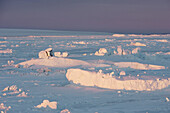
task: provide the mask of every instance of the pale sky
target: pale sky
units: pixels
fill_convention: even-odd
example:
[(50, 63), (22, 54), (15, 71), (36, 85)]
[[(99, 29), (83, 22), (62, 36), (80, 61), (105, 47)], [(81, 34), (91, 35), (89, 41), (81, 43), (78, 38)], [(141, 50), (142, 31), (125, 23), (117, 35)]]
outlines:
[(60, 30), (83, 31), (97, 31), (117, 33), (170, 33), (170, 0), (0, 0), (0, 28), (16, 28), (47, 29)]

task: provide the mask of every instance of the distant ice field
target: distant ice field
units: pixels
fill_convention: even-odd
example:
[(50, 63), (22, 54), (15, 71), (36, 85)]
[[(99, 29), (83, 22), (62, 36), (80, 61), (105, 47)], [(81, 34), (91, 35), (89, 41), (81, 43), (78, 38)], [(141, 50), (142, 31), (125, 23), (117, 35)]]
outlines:
[[(55, 112), (64, 113), (96, 113), (94, 112), (103, 113), (151, 113), (170, 113), (170, 86), (170, 34), (152, 34), (148, 35), (126, 34), (119, 34), (96, 32), (57, 31), (51, 30), (37, 30), (15, 29), (0, 29), (0, 107), (0, 111), (11, 113), (33, 113), (51, 113)], [(52, 48), (53, 52), (53, 56), (48, 58), (39, 58), (38, 53), (48, 48)]]

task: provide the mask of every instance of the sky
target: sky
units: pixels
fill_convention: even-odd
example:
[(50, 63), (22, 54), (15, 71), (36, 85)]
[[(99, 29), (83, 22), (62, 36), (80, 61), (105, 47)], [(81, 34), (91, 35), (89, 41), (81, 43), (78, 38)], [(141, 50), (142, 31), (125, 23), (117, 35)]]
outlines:
[(0, 28), (9, 28), (40, 29), (57, 30), (78, 31), (88, 31), (101, 32), (124, 33), (170, 33), (170, 0), (0, 0)]

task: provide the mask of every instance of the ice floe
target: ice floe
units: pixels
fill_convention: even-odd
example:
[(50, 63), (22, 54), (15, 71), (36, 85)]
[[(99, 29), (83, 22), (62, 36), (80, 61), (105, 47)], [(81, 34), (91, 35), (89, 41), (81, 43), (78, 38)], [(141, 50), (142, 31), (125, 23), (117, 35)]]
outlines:
[(144, 64), (136, 62), (114, 62), (116, 63), (112, 63), (120, 68), (125, 68), (129, 67), (134, 69), (143, 70), (156, 70), (165, 69), (165, 66), (154, 65), (150, 64)]
[(134, 90), (145, 91), (143, 90), (151, 91), (165, 88), (169, 86), (170, 84), (170, 78), (166, 79), (162, 79), (158, 81), (156, 80), (144, 80), (140, 79), (132, 80), (119, 80), (106, 74), (93, 72), (83, 70), (79, 69), (68, 69), (66, 75), (66, 76), (68, 80), (74, 82), (72, 83), (79, 84), (85, 86), (96, 86), (101, 88), (116, 89)]
[(48, 59), (34, 59), (20, 63), (18, 64), (21, 65), (29, 65), (27, 66), (34, 65), (41, 65), (45, 66), (58, 67), (72, 67), (80, 65), (89, 66), (90, 66), (90, 63), (86, 62), (86, 61), (71, 59), (65, 58), (61, 58), (51, 57)]

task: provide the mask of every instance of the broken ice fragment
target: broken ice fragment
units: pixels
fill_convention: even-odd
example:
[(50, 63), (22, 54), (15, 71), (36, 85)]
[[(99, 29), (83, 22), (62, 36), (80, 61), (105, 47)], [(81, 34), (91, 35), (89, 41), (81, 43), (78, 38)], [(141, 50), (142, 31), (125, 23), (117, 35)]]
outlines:
[(53, 101), (54, 102), (49, 102), (49, 100), (43, 100), (43, 103), (39, 104), (40, 105), (35, 106), (35, 108), (39, 108), (44, 107), (45, 109), (48, 105), (51, 109), (57, 109), (57, 102)]

